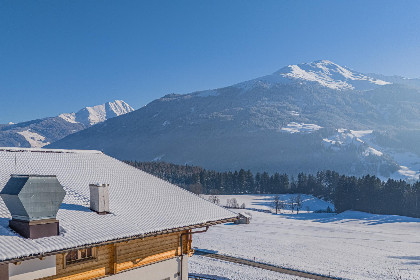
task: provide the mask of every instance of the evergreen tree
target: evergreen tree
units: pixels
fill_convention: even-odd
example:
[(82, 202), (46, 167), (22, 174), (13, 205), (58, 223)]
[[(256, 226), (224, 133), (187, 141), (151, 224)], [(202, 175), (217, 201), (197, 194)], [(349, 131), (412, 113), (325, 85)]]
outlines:
[[(401, 180), (397, 181), (390, 179), (385, 183), (375, 176), (367, 175), (357, 179), (351, 176), (345, 176), (329, 170), (317, 172), (317, 175), (299, 173), (296, 182), (293, 176), (289, 179), (287, 174), (274, 173), (271, 177), (267, 172), (256, 173), (255, 178), (251, 171), (242, 169), (238, 171), (218, 172), (194, 166), (173, 164), (162, 162), (139, 162), (135, 161), (126, 163), (152, 174), (195, 193), (217, 195), (221, 194), (270, 193), (276, 194), (289, 193), (299, 193), (310, 194), (334, 203), (337, 211), (355, 210), (381, 214), (389, 214), (404, 215), (414, 217), (420, 217), (420, 182), (410, 184)], [(291, 203), (295, 206), (296, 202)]]

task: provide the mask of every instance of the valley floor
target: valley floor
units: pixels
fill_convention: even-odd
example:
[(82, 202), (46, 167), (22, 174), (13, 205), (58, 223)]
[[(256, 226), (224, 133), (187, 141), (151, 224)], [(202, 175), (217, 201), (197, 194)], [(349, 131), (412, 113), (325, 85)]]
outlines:
[[(232, 223), (211, 227), (207, 233), (195, 235), (193, 243), (194, 247), (216, 251), (219, 253), (259, 261), (306, 271), (350, 279), (405, 279), (416, 280), (420, 279), (420, 219), (399, 216), (375, 215), (361, 212), (349, 211), (340, 214), (310, 213), (291, 214), (289, 210), (280, 215), (249, 210), (234, 210), (239, 212), (244, 211), (252, 214), (251, 224), (246, 225), (236, 225)], [(230, 275), (229, 279), (296, 279), (296, 277), (283, 275), (287, 278), (270, 278), (271, 276), (256, 278), (249, 272), (249, 268), (243, 269), (239, 266), (209, 259), (195, 255), (190, 261), (190, 270), (194, 273), (201, 273), (212, 272), (218, 276)], [(243, 196), (248, 203), (247, 207), (257, 206), (264, 209), (269, 207), (270, 196)], [(307, 203), (311, 203), (314, 211), (316, 204), (322, 203), (307, 197)], [(235, 197), (241, 204), (241, 196), (220, 196), (222, 202), (228, 198)]]

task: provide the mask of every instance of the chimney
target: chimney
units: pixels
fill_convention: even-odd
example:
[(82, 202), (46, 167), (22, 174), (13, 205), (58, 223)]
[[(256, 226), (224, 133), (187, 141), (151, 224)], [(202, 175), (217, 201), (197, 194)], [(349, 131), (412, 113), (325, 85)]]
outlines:
[(90, 191), (90, 209), (102, 215), (110, 213), (109, 208), (109, 184), (91, 184), (89, 185)]
[(24, 237), (33, 239), (51, 236), (57, 236), (59, 233), (59, 222), (56, 218), (57, 213), (64, 198), (66, 193), (62, 186), (55, 175), (11, 175), (11, 177), (0, 193), (1, 197), (8, 208), (12, 216), (12, 220), (9, 221), (9, 226), (20, 235)]

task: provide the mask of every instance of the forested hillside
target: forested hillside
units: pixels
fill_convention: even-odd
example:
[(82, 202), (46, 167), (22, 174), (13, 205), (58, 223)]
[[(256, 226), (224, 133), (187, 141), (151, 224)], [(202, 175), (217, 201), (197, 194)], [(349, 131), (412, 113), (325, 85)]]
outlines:
[(333, 202), (337, 211), (355, 210), (380, 214), (391, 214), (415, 217), (420, 217), (420, 182), (410, 184), (401, 180), (389, 180), (384, 182), (374, 176), (367, 175), (359, 178), (352, 176), (346, 176), (330, 170), (316, 173), (316, 175), (300, 173), (296, 178), (285, 174), (275, 173), (271, 175), (266, 172), (254, 174), (250, 171), (241, 170), (232, 172), (220, 172), (204, 169), (200, 167), (159, 162), (128, 162), (127, 163), (140, 169), (195, 193), (200, 194), (271, 194), (294, 193), (312, 194), (317, 197)]

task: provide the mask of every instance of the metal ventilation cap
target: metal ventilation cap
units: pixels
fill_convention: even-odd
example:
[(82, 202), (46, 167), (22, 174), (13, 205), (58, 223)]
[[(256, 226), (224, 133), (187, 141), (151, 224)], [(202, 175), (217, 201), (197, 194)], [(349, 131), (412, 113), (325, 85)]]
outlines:
[(14, 220), (29, 221), (33, 221), (49, 219), (55, 219), (58, 211), (66, 193), (63, 187), (58, 180), (55, 175), (11, 175), (11, 177), (1, 192), (0, 195), (8, 208)]

